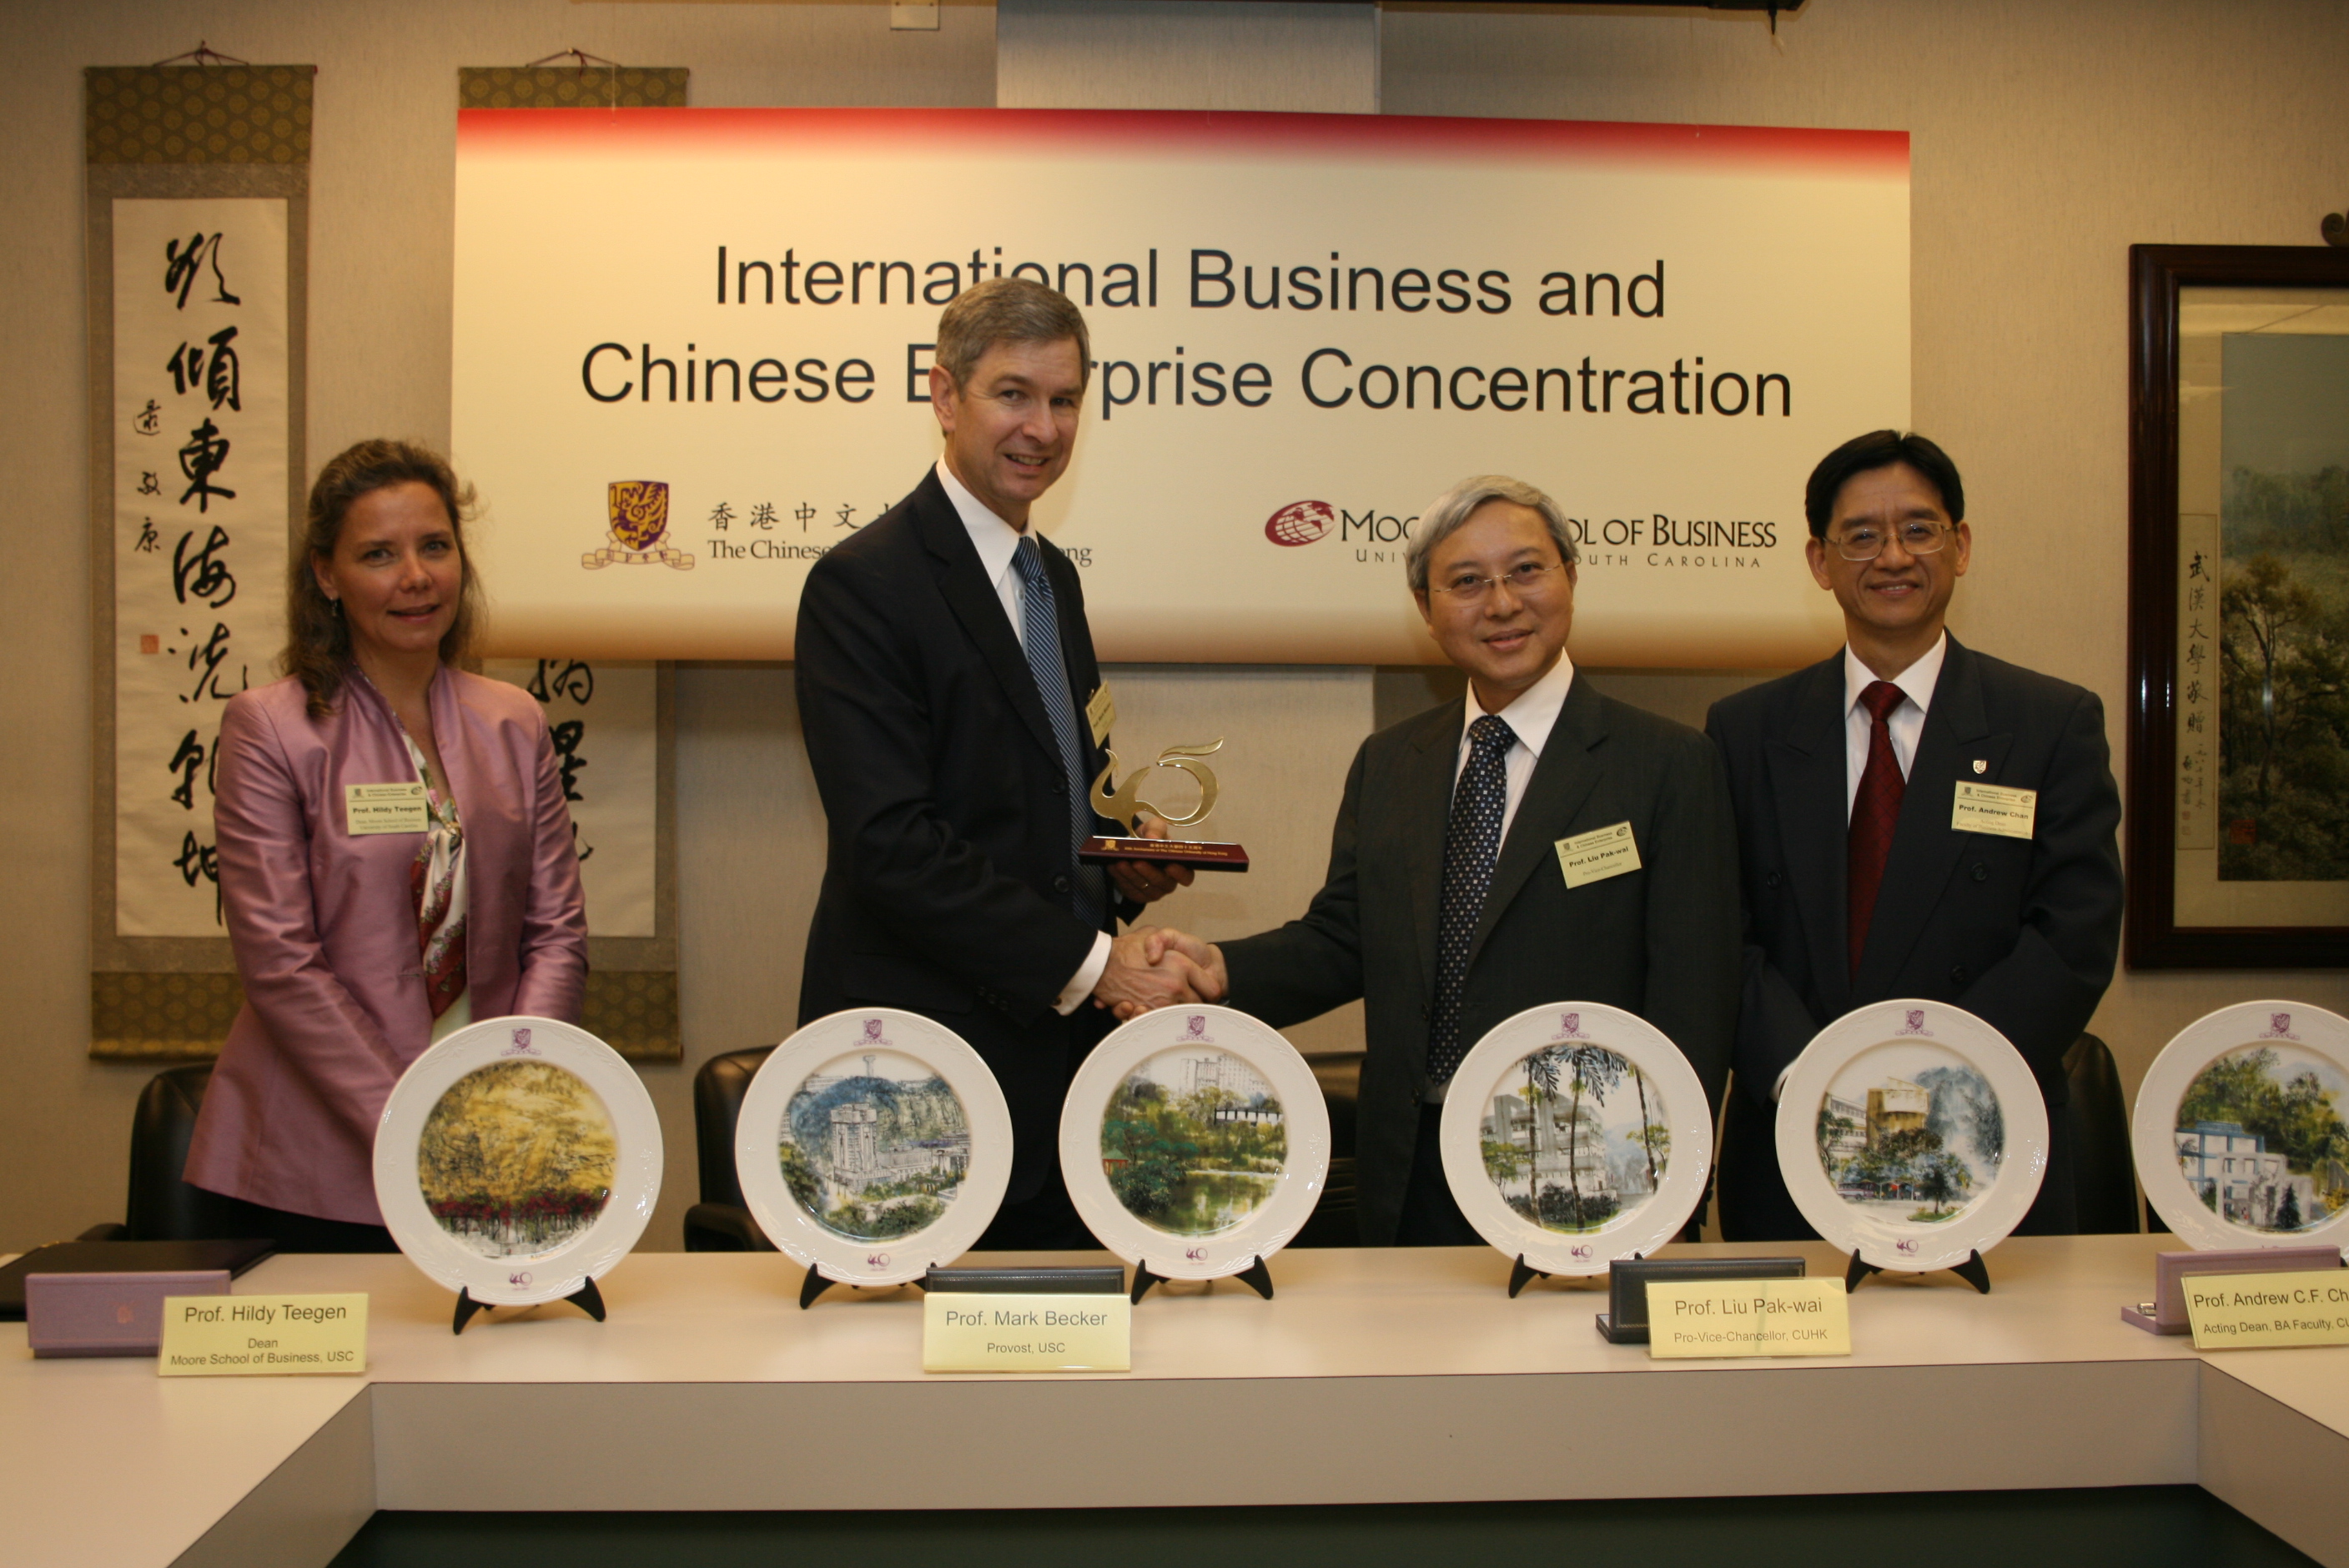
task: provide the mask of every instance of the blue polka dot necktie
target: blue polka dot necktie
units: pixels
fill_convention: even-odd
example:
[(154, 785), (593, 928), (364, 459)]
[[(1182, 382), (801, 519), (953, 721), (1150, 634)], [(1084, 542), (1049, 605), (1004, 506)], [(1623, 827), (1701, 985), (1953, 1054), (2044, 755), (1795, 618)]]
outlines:
[(1459, 1016), (1470, 944), (1478, 923), (1496, 860), (1506, 799), (1506, 758), (1516, 738), (1505, 719), (1487, 714), (1469, 726), (1470, 756), (1454, 791), (1445, 843), (1439, 922), (1435, 994), (1431, 1019), (1428, 1070), (1433, 1082), (1447, 1082), (1465, 1053), (1459, 1037)]
[(1070, 782), (1072, 912), (1089, 925), (1099, 926), (1106, 908), (1104, 880), (1100, 869), (1075, 860), (1075, 851), (1093, 831), (1093, 816), (1089, 797), (1091, 780), (1085, 771), (1072, 696), (1062, 659), (1054, 594), (1033, 536), (1022, 536), (1013, 558), (1022, 583), (1022, 629), (1024, 650)]

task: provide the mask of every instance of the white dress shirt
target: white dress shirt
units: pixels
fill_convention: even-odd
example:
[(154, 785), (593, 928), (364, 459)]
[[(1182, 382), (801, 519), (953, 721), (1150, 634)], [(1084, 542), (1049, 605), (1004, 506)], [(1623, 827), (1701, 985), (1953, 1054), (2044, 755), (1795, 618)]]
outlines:
[[(1504, 758), (1505, 803), (1498, 843), (1505, 844), (1531, 775), (1570, 690), (1575, 672), (1569, 657), (1562, 650), (1556, 665), (1534, 684), (1516, 696), (1496, 715), (1509, 724), (1515, 738)], [(1472, 684), (1465, 700), (1462, 732), (1455, 760), (1454, 789), (1474, 749), (1468, 731), (1486, 713)], [(1425, 1103), (1443, 1104), (1450, 1079), (1428, 1087)]]
[[(1575, 672), (1569, 656), (1562, 651), (1556, 665), (1533, 685), (1516, 696), (1497, 716), (1508, 723), (1516, 738), (1505, 758), (1506, 796), (1499, 841), (1504, 844), (1535, 767), (1571, 687)], [(1455, 788), (1473, 749), (1468, 732), (1476, 719), (1487, 716), (1472, 685), (1468, 694), (1455, 765)]]
[[(1905, 700), (1895, 707), (1887, 720), (1893, 752), (1905, 781), (1910, 771), (1926, 717), (1946, 656), (1947, 636), (1945, 632), (1930, 649), (1892, 680), (1903, 692)], [(1874, 720), (1859, 701), (1865, 689), (1878, 679), (1847, 645), (1845, 657), (1847, 741), (1847, 819), (1848, 822), (1868, 758)]]
[[(1015, 635), (1024, 649), (1025, 584), (1013, 559), (1024, 533), (990, 511), (953, 473), (942, 458), (936, 466), (936, 476), (969, 535), (984, 572), (994, 587)], [(1091, 952), (1055, 1000), (1056, 1010), (1063, 1016), (1072, 1013), (1091, 995), (1105, 969), (1111, 954), (1111, 937), (1098, 933)]]

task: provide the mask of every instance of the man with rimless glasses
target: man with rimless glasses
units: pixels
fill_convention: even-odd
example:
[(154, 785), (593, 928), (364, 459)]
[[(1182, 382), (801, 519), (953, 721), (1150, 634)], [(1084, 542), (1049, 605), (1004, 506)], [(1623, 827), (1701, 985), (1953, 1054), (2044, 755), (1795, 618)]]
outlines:
[(1847, 645), (1830, 659), (1716, 703), (1706, 725), (1726, 764), (1737, 818), (1745, 931), (1744, 983), (1719, 1182), (1723, 1233), (1731, 1240), (1781, 1241), (1814, 1236), (1785, 1189), (1775, 1150), (1775, 1103), (1787, 1070), (1816, 1031), (1853, 1007), (1902, 996), (1953, 1003), (1997, 1026), (2028, 1060), (2051, 1109), (2049, 1167), (2021, 1233), (2069, 1233), (2076, 1212), (2062, 1057), (2091, 1017), (2114, 972), (2124, 896), (2116, 831), (2120, 814), (2098, 697), (2083, 688), (1971, 651), (1945, 632), (1944, 617), (1972, 547), (1960, 474), (1945, 452), (1924, 437), (1881, 429), (1844, 443), (1816, 466), (1806, 490), (1810, 571), (1842, 608)]
[(1575, 546), (1557, 503), (1522, 481), (1487, 475), (1456, 484), (1422, 516), (1406, 553), (1407, 582), (1432, 638), (1469, 680), (1464, 696), (1372, 735), (1357, 751), (1337, 817), (1326, 883), (1301, 919), (1216, 950), (1174, 933), (1152, 934), (1228, 984), (1231, 1004), (1280, 1027), (1362, 998), (1368, 1043), (1357, 1110), (1359, 1218), (1364, 1244), (1481, 1245), (1450, 1194), (1436, 1142), (1442, 1105), (1463, 1056), (1493, 1026), (1527, 1008), (1568, 1002), (1602, 1002), (1640, 1015), (1679, 1045), (1718, 1108), (1737, 999), (1737, 911), (1729, 802), (1716, 754), (1699, 733), (1602, 696), (1566, 656), (1578, 586)]

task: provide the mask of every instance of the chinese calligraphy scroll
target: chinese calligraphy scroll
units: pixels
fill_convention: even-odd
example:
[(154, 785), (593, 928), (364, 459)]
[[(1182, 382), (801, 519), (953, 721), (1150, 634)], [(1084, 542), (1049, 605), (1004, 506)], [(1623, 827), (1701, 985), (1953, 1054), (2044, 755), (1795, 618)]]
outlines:
[(305, 67), (95, 68), (87, 73), (91, 512), (97, 569), (94, 646), (96, 689), (91, 1053), (102, 1056), (206, 1056), (216, 1048), (241, 999), (220, 911), (211, 787), (220, 712), (234, 693), (270, 678), (282, 644), (285, 555), (304, 483), (303, 359), (311, 67)]

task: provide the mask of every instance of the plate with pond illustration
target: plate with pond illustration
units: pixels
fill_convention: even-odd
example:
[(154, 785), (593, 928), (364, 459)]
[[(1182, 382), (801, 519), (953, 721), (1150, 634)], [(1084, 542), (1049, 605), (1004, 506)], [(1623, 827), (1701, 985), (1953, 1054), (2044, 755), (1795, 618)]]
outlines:
[(1704, 1193), (1713, 1150), (1712, 1121), (1702, 1083), (1681, 1052), (1663, 1033), (1632, 1013), (1599, 1004), (1562, 1002), (1524, 1011), (1492, 1028), (1468, 1052), (1450, 1082), (1438, 1130), (1444, 1176), (1465, 1218), (1493, 1246), (1547, 1274), (1588, 1274), (1605, 1272), (1612, 1261), (1649, 1252), (1677, 1236)]
[(2155, 1059), (2141, 1086), (2133, 1115), (2132, 1140), (2136, 1164), (2147, 1201), (2169, 1229), (2199, 1251), (2349, 1243), (2349, 1020), (2321, 1007), (2277, 999), (2248, 1002), (2214, 1011), (2180, 1031)]
[(745, 1094), (737, 1123), (735, 1157), (740, 1189), (755, 1220), (781, 1252), (829, 1279), (865, 1286), (897, 1285), (920, 1278), (930, 1266), (950, 1264), (979, 1239), (1001, 1203), (1010, 1173), (1012, 1135), (1008, 1106), (991, 1072), (966, 1040), (939, 1023), (909, 1012), (878, 1007), (832, 1014), (798, 1030), (770, 1055)]
[(404, 1072), (385, 1105), (373, 1150), (373, 1186), (386, 1223), (401, 1252), (435, 1280), (486, 1304), (520, 1305), (561, 1299), (609, 1271), (636, 1243), (652, 1214), (663, 1173), (663, 1147), (655, 1109), (636, 1070), (601, 1040), (574, 1026), (541, 1017), (512, 1016), (475, 1022), (432, 1045)]
[(1949, 1004), (1907, 999), (1874, 1004), (1847, 1013), (1816, 1035), (1793, 1066), (1782, 1088), (1775, 1122), (1775, 1146), (1789, 1194), (1821, 1238), (1881, 1269), (1918, 1272), (1951, 1267), (2002, 1242), (2023, 1219), (2038, 1193), (2047, 1163), (2048, 1127), (2046, 1106), (2027, 1064), (2007, 1038), (1985, 1021)]
[(1110, 1251), (1166, 1279), (1207, 1280), (1231, 1275), (1286, 1246), (1309, 1217), (1328, 1178), (1330, 1120), (1319, 1086), (1304, 1057), (1271, 1026), (1227, 1006), (1196, 1005), (1155, 1010), (1122, 1026), (1092, 1051), (1072, 1081), (1061, 1119), (1060, 1159), (1072, 1203), (1087, 1227)]

